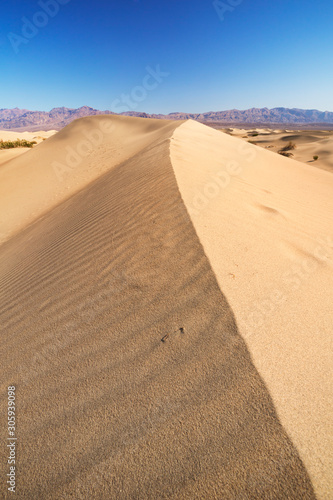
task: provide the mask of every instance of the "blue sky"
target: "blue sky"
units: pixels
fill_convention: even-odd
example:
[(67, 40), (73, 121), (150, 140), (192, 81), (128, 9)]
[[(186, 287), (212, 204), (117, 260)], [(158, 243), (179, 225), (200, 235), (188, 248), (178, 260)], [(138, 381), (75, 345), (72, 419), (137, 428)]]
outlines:
[[(211, 0), (88, 0), (40, 0), (44, 5), (44, 11), (38, 0), (13, 0), (2, 3), (0, 25), (1, 74), (0, 79), (0, 108), (21, 108), (45, 110), (62, 106), (76, 108), (84, 105), (116, 111), (131, 109), (153, 113), (167, 113), (175, 111), (195, 112), (256, 107), (298, 107), (333, 111), (333, 1), (327, 0), (226, 0), (227, 10), (223, 16), (223, 0), (218, 14)], [(157, 70), (164, 76), (154, 78), (148, 75)]]

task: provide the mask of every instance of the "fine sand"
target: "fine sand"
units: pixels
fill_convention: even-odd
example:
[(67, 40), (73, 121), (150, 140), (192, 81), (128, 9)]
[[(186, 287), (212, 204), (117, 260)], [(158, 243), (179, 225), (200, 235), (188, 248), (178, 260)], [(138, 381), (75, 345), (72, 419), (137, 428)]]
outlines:
[[(27, 153), (5, 163), (0, 170), (1, 236), (0, 256), (1, 338), (1, 414), (5, 413), (7, 386), (16, 385), (17, 425), (17, 498), (38, 499), (90, 498), (95, 499), (258, 499), (331, 499), (332, 494), (330, 445), (331, 434), (330, 395), (332, 303), (332, 195), (333, 179), (330, 173), (290, 160), (194, 122), (174, 122), (112, 116), (100, 116), (78, 120)], [(303, 271), (297, 286), (283, 277), (296, 269)], [(6, 464), (7, 451), (2, 446), (1, 463)], [(3, 485), (0, 497), (11, 497)], [(2, 426), (3, 444), (8, 436)]]

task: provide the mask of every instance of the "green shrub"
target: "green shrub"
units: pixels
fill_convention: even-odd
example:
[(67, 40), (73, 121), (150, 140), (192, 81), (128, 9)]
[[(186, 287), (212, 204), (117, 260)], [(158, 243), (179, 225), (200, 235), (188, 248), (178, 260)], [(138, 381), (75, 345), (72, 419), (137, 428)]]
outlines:
[(28, 141), (24, 139), (22, 140), (18, 139), (15, 141), (6, 141), (0, 140), (0, 149), (22, 148), (32, 148), (38, 142), (34, 141)]
[(295, 149), (297, 144), (290, 142), (288, 144), (278, 151), (279, 154), (289, 158), (293, 156), (293, 155), (290, 151)]
[(314, 155), (316, 156), (313, 156), (313, 160), (315, 161), (318, 160), (319, 156), (318, 155)]

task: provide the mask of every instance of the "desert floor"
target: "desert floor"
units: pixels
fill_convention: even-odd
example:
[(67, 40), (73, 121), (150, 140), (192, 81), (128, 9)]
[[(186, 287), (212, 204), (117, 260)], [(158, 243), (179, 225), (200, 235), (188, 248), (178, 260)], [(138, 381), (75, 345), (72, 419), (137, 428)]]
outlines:
[[(291, 142), (297, 147), (290, 152), (294, 155), (292, 158), (298, 161), (321, 168), (328, 171), (333, 172), (333, 130), (291, 130), (255, 129), (249, 130), (233, 128), (234, 129), (222, 129), (224, 132), (236, 137), (242, 138), (266, 149), (277, 152)], [(314, 156), (318, 156), (317, 160), (312, 159)]]
[[(1, 415), (7, 415), (7, 386), (16, 386), (17, 428), (17, 498), (38, 499), (315, 499), (333, 498), (332, 465), (333, 175), (328, 170), (288, 158), (193, 121), (177, 122), (113, 116), (96, 116), (78, 120), (24, 154), (3, 162), (0, 168), (0, 213)], [(7, 465), (6, 444), (0, 448), (1, 463)], [(10, 498), (3, 481), (0, 498)], [(8, 436), (5, 424), (1, 426), (3, 444)]]

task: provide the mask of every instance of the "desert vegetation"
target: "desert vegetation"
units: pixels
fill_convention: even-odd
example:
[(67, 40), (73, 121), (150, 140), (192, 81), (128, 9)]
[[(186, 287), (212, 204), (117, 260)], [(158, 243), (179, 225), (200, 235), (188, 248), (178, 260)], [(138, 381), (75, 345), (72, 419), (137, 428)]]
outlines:
[(3, 149), (22, 148), (32, 148), (38, 142), (34, 141), (30, 141), (17, 139), (16, 141), (6, 141), (0, 140), (0, 150)]
[(287, 157), (292, 157), (293, 155), (291, 152), (292, 149), (293, 151), (296, 147), (296, 144), (290, 141), (288, 144), (278, 151), (279, 154), (284, 156)]

